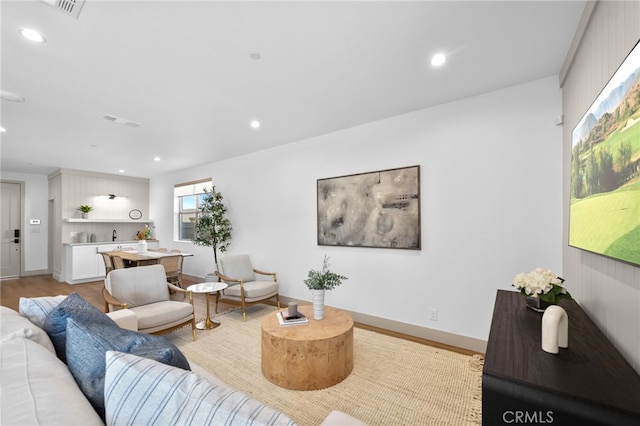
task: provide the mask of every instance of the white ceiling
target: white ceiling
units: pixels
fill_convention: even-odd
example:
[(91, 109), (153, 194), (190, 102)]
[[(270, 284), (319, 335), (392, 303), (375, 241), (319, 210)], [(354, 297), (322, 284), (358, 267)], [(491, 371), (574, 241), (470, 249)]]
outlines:
[[(1, 170), (44, 174), (61, 167), (115, 174), (122, 168), (128, 176), (151, 177), (252, 152), (518, 84), (559, 74), (584, 7), (585, 1), (472, 1), (248, 2), (184, 1), (86, 1), (77, 20), (40, 1), (1, 1), (1, 89), (25, 97), (22, 103), (1, 100), (1, 125), (8, 130), (1, 137)], [(48, 43), (34, 45), (17, 34), (20, 27), (30, 27), (42, 31)], [(432, 69), (428, 57), (441, 50), (450, 56), (444, 68)], [(142, 124), (136, 128), (110, 122), (101, 118), (106, 113)], [(254, 130), (248, 125), (253, 118), (261, 121), (262, 127)], [(251, 53), (259, 53), (262, 59), (252, 60)]]

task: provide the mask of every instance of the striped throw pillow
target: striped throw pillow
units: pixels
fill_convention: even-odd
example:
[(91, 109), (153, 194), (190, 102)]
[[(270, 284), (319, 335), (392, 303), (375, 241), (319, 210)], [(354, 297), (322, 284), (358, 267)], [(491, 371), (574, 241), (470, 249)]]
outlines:
[(20, 297), (19, 302), (19, 313), (28, 319), (34, 324), (42, 329), (45, 320), (49, 313), (59, 305), (68, 296), (62, 295), (57, 296), (49, 296), (33, 298)]
[(222, 386), (215, 386), (195, 373), (163, 364), (149, 359), (109, 350), (106, 354), (105, 397), (106, 425), (140, 424), (167, 425), (248, 425), (296, 425), (293, 421), (283, 414), (238, 391)]

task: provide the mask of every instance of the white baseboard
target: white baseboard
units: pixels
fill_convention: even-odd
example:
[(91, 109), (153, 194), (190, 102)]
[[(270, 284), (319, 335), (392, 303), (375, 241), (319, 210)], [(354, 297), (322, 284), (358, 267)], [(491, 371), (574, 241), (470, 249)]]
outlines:
[[(355, 322), (368, 326), (387, 331), (434, 342), (444, 345), (462, 349), (473, 352), (484, 354), (486, 351), (487, 341), (433, 329), (426, 327), (415, 325), (378, 317), (353, 311), (345, 310), (351, 315)], [(297, 299), (280, 295), (279, 299), (282, 307), (284, 308), (288, 302), (296, 302), (300, 304), (310, 304), (308, 300)], [(205, 279), (198, 277), (185, 275), (185, 277), (194, 280)]]
[(45, 269), (46, 270), (41, 270), (23, 271), (24, 272), (20, 275), (23, 276), (28, 276), (43, 275), (48, 274), (51, 272), (49, 271)]
[[(426, 327), (415, 325), (378, 317), (353, 311), (345, 310), (350, 314), (355, 322), (369, 326), (401, 334), (435, 342), (445, 345), (463, 349), (470, 351), (484, 354), (486, 351), (487, 341), (433, 329)], [(280, 296), (280, 302), (283, 307), (289, 302), (296, 302), (300, 304), (309, 304), (309, 301)]]

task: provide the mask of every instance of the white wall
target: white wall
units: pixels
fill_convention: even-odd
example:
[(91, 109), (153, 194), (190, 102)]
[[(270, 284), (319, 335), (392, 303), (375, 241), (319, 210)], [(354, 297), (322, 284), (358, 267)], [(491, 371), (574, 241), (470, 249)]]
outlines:
[(573, 293), (587, 312), (636, 370), (640, 372), (640, 268), (567, 246), (568, 229), (569, 189), (571, 158), (571, 131), (598, 95), (640, 37), (640, 2), (605, 1), (596, 4), (563, 85), (563, 113), (565, 118), (564, 135), (564, 167), (563, 180), (565, 213), (563, 223), (563, 264), (565, 276), (572, 285)]
[[(156, 221), (156, 232), (163, 245), (173, 237), (173, 184), (211, 177), (218, 190), (223, 193), (234, 229), (230, 252), (251, 254), (256, 267), (277, 271), (282, 295), (310, 301), (310, 295), (303, 282), (309, 268), (319, 268), (324, 254), (331, 256), (332, 270), (350, 277), (342, 286), (328, 293), (326, 303), (347, 310), (487, 340), (496, 289), (509, 289), (514, 274), (541, 266), (561, 272), (561, 128), (553, 125), (553, 118), (561, 113), (560, 93), (556, 76), (526, 84), (251, 154), (151, 179), (150, 210)], [(407, 166), (421, 166), (422, 251), (316, 246), (316, 179)], [(201, 276), (213, 270), (212, 249), (174, 242), (173, 247), (195, 253), (195, 257), (185, 259), (185, 273)], [(429, 309), (439, 309), (438, 321), (429, 321)]]
[[(24, 257), (24, 273), (28, 274), (31, 272), (45, 273), (48, 268), (48, 202), (48, 180), (46, 175), (40, 175), (20, 173), (3, 171), (0, 176), (2, 180), (22, 182), (24, 186), (24, 194), (25, 196), (22, 229), (22, 239), (23, 247), (22, 253)], [(29, 225), (29, 219), (40, 219), (40, 225)]]

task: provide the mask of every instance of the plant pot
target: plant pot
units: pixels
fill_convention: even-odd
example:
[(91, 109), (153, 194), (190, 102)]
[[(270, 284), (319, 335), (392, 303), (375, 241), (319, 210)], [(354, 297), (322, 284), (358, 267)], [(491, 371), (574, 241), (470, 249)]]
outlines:
[(88, 219), (89, 215), (90, 214), (86, 212), (82, 212), (81, 214), (81, 218), (84, 219)]
[(311, 290), (312, 295), (313, 311), (313, 318), (316, 320), (322, 320), (324, 317), (324, 304), (325, 290)]

